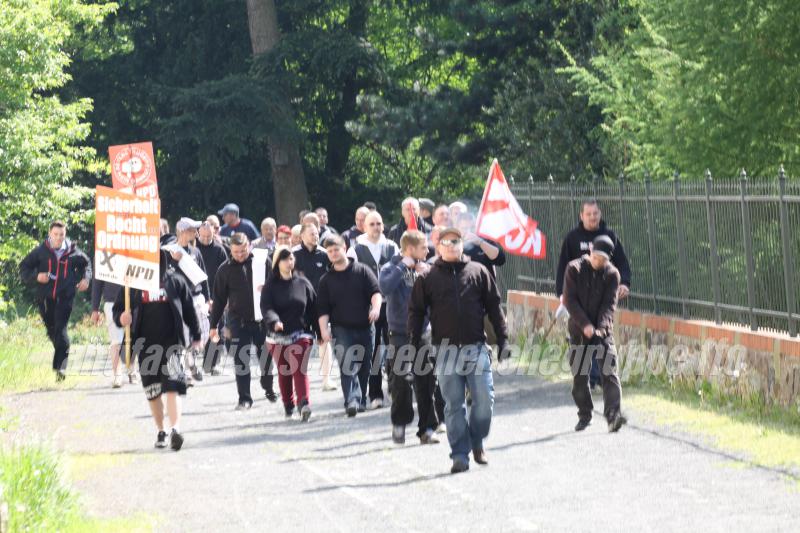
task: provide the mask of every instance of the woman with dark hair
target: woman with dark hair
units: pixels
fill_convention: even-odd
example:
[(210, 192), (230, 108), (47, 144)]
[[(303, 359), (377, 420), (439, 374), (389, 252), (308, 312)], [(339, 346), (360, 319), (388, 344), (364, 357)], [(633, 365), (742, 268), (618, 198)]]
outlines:
[(295, 272), (295, 258), (290, 248), (278, 245), (273, 257), (273, 273), (261, 294), (261, 308), (268, 336), (268, 347), (278, 368), (278, 379), (281, 396), (284, 402), (286, 417), (290, 418), (297, 406), (303, 422), (308, 421), (311, 411), (308, 395), (309, 385), (307, 374), (308, 356), (314, 337), (314, 332), (317, 325), (316, 294), (309, 280)]

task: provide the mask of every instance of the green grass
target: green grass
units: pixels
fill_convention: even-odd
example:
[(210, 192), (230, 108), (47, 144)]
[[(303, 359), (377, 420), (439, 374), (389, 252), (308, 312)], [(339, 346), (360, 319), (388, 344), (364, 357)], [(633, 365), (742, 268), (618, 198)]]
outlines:
[(11, 532), (24, 531), (108, 532), (151, 531), (154, 526), (153, 520), (142, 516), (125, 517), (107, 520), (87, 517), (80, 503), (78, 496), (67, 484), (60, 468), (60, 457), (42, 445), (36, 444), (4, 449), (0, 449), (0, 484), (3, 488), (1, 499), (7, 502), (9, 511), (9, 528)]
[[(34, 314), (23, 316), (8, 316), (0, 321), (0, 338), (4, 339), (0, 345), (0, 392), (17, 392), (62, 387), (73, 387), (77, 379), (69, 379), (62, 385), (55, 384), (52, 368), (52, 346), (47, 338), (44, 326), (39, 317)], [(105, 339), (104, 326), (96, 327), (90, 324), (86, 316), (73, 314), (73, 319), (70, 326), (70, 335), (72, 346), (78, 346), (96, 343), (98, 339)]]

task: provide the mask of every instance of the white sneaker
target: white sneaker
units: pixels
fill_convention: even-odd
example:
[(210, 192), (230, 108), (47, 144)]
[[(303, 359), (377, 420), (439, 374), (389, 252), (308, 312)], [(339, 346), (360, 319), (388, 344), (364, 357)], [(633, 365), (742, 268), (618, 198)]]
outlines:
[(371, 401), (371, 409), (379, 409), (383, 407), (383, 401), (381, 398), (377, 398)]
[(338, 388), (335, 384), (329, 383), (324, 383), (322, 386), (322, 391), (326, 392), (330, 391), (334, 391), (338, 390)]
[(435, 432), (440, 434), (442, 433), (446, 433), (446, 426), (444, 422), (441, 422), (438, 426)]
[(123, 383), (123, 378), (122, 374), (117, 374), (113, 377), (112, 382), (112, 388), (116, 389), (121, 387)]

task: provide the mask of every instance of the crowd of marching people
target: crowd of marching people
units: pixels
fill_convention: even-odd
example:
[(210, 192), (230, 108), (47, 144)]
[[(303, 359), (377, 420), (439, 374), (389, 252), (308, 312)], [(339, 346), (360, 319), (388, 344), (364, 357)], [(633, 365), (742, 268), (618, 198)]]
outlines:
[[(509, 356), (507, 328), (495, 271), (506, 262), (501, 244), (477, 236), (474, 216), (463, 202), (437, 205), (429, 199), (408, 197), (401, 203), (401, 220), (389, 227), (371, 201), (356, 209), (354, 224), (341, 233), (330, 225), (325, 207), (301, 212), (296, 225), (265, 217), (258, 228), (231, 203), (201, 221), (182, 216), (172, 230), (166, 219), (161, 222), (160, 282), (158, 291), (131, 290), (128, 304), (121, 286), (92, 279), (92, 264), (88, 257), (67, 240), (65, 223), (53, 222), (47, 239), (21, 262), (22, 280), (38, 283), (38, 307), (55, 350), (53, 365), (57, 381), (65, 380), (69, 349), (67, 326), (76, 292), (91, 289), (92, 322), (107, 324), (113, 373), (112, 388), (141, 381), (157, 431), (155, 447), (179, 450), (185, 441), (180, 429), (182, 396), (209, 376), (221, 376), (228, 356), (232, 357), (237, 396), (232, 405), (238, 412), (252, 408), (251, 361), (257, 359), (260, 386), (267, 401), (282, 402), (286, 417), (308, 422), (312, 414), (312, 393), (308, 378), (309, 358), (319, 357), (323, 393), (341, 389), (343, 410), (347, 418), (386, 406), (384, 375), (390, 404), (391, 437), (396, 444), (404, 444), (407, 426), (418, 420), (416, 436), (422, 444), (436, 444), (446, 430), (454, 474), (468, 469), (471, 461), (488, 464), (484, 443), (490, 428), (495, 401), (491, 360)], [(570, 318), (570, 344), (574, 347), (603, 347), (603, 353), (570, 351), (574, 374), (573, 396), (579, 409), (578, 432), (589, 425), (593, 413), (588, 366), (603, 367), (597, 380), (602, 385), (609, 431), (617, 431), (625, 421), (620, 412), (621, 390), (617, 376), (611, 324), (617, 300), (626, 296), (631, 274), (620, 242), (600, 221), (597, 203), (588, 200), (583, 206), (577, 235), (570, 234), (562, 246), (558, 293)], [(130, 343), (134, 364), (124, 364), (125, 328), (130, 328)], [(186, 271), (187, 258), (206, 276), (196, 283)], [(332, 378), (334, 361), (338, 366), (338, 384)]]

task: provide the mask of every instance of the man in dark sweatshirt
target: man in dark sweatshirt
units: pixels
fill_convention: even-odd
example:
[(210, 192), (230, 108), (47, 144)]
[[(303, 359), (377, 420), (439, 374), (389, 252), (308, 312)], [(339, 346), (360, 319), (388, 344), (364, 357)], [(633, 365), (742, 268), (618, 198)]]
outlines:
[(51, 223), (47, 239), (28, 254), (20, 263), (19, 270), (23, 282), (38, 284), (36, 299), (39, 312), (46, 327), (48, 337), (55, 348), (52, 366), (58, 382), (65, 380), (70, 345), (67, 329), (76, 291), (86, 291), (89, 287), (92, 276), (91, 263), (86, 255), (66, 238), (66, 224), (60, 220)]
[(581, 431), (591, 424), (593, 403), (589, 386), (589, 368), (593, 359), (601, 363), (601, 381), (604, 399), (604, 414), (610, 432), (617, 432), (626, 421), (620, 412), (621, 388), (617, 372), (617, 357), (613, 337), (613, 323), (620, 282), (620, 274), (610, 261), (614, 251), (614, 243), (608, 235), (600, 235), (593, 240), (590, 255), (584, 256), (569, 263), (565, 272), (564, 293), (564, 303), (570, 315), (568, 326), (570, 341), (570, 362), (574, 376), (572, 394), (578, 409), (579, 421), (574, 430)]
[(426, 234), (426, 236), (430, 234), (432, 227), (421, 218), (420, 213), (420, 205), (418, 199), (411, 197), (407, 197), (401, 204), (401, 213), (402, 217), (398, 224), (393, 225), (386, 236), (399, 245), (399, 241), (403, 233), (407, 230), (414, 219), (418, 230)]
[(318, 307), (320, 332), (324, 341), (328, 342), (333, 339), (335, 343), (335, 355), (340, 365), (342, 389), (347, 416), (352, 417), (366, 410), (366, 390), (371, 367), (371, 357), (375, 333), (374, 324), (379, 318), (382, 300), (377, 280), (371, 269), (365, 265), (348, 259), (345, 253), (344, 239), (337, 235), (326, 240), (326, 250), (332, 267), (320, 280), (317, 303)]
[[(464, 256), (462, 234), (457, 228), (451, 227), (441, 231), (438, 251), (439, 258), (427, 274), (421, 276), (414, 285), (409, 306), (408, 331), (415, 347), (420, 346), (426, 316), (429, 312), (432, 329), (432, 343), (436, 351), (436, 372), (446, 404), (445, 413), (448, 439), (451, 447), (452, 473), (465, 472), (469, 467), (469, 450), (478, 464), (488, 464), (483, 442), (490, 430), (494, 399), (494, 390), (490, 357), (483, 326), (484, 314), (488, 315), (497, 335), (499, 359), (507, 357), (507, 324), (501, 308), (501, 299), (495, 281), (484, 266)], [(465, 389), (470, 389), (472, 402), (468, 421), (465, 400)]]
[[(556, 294), (564, 305), (563, 296), (564, 274), (568, 263), (589, 253), (590, 245), (597, 236), (604, 235), (608, 236), (614, 244), (614, 250), (610, 260), (620, 273), (621, 281), (618, 291), (618, 299), (622, 300), (628, 296), (630, 290), (631, 274), (630, 266), (621, 242), (612, 230), (608, 228), (602, 219), (602, 215), (596, 200), (587, 200), (582, 203), (579, 225), (569, 232), (563, 241), (556, 273)], [(600, 373), (596, 360), (592, 365), (590, 376), (590, 388), (594, 389), (600, 382)]]
[[(250, 360), (253, 347), (257, 350), (262, 377), (261, 384), (269, 401), (274, 403), (277, 399), (273, 386), (273, 377), (271, 371), (271, 358), (267, 352), (265, 344), (266, 332), (263, 322), (260, 316), (256, 316), (255, 305), (259, 305), (260, 314), (260, 299), (254, 303), (253, 256), (249, 249), (249, 240), (244, 233), (234, 233), (231, 239), (231, 258), (220, 266), (214, 284), (214, 293), (210, 319), (210, 338), (218, 339), (217, 329), (226, 306), (228, 307), (228, 317), (232, 340), (231, 349), (234, 354), (236, 381), (238, 396), (236, 410), (246, 410), (251, 408), (253, 401), (250, 391)], [(271, 269), (271, 261), (267, 256), (265, 273), (269, 273)], [(264, 280), (258, 280), (257, 286), (266, 284), (266, 275)]]
[[(218, 269), (228, 258), (227, 252), (221, 243), (215, 238), (214, 229), (207, 220), (198, 228), (197, 248), (202, 256), (208, 278), (208, 287), (212, 298), (209, 302), (209, 308), (213, 305), (214, 280)], [(218, 344), (214, 339), (209, 339), (203, 364), (204, 371), (219, 376), (222, 372), (219, 366), (219, 362), (225, 355), (226, 351), (224, 342)]]
[(435, 375), (430, 359), (429, 342), (430, 338), (428, 324), (424, 326), (426, 332), (423, 336), (426, 348), (417, 350), (411, 345), (407, 334), (408, 306), (414, 284), (417, 278), (431, 269), (425, 260), (428, 252), (426, 238), (422, 232), (410, 229), (401, 236), (401, 255), (395, 256), (380, 269), (379, 285), (386, 300), (390, 347), (387, 359), (387, 370), (389, 381), (389, 390), (392, 398), (391, 415), (394, 442), (402, 445), (405, 441), (405, 427), (414, 420), (413, 400), (415, 395), (419, 412), (418, 436), (422, 444), (434, 444), (439, 442), (434, 435), (439, 423), (434, 405)]

